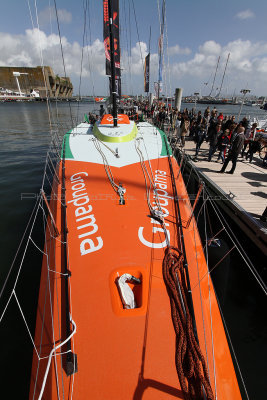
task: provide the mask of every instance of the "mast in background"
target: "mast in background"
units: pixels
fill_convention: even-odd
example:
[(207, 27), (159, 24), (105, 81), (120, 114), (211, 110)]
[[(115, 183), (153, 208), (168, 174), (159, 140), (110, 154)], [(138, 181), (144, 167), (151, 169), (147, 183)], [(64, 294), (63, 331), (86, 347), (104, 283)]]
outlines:
[(162, 86), (162, 75), (163, 57), (163, 53), (164, 35), (165, 15), (165, 0), (163, 0), (162, 5), (162, 10), (161, 19), (160, 30), (159, 47), (158, 51), (159, 55), (159, 66), (158, 85), (158, 99), (159, 101), (160, 90), (161, 92)]
[(219, 91), (217, 95), (219, 98), (219, 96), (221, 92), (222, 87), (225, 76), (226, 71), (230, 56), (230, 53), (228, 53), (228, 55), (225, 67), (224, 72), (222, 79), (221, 85)]
[(210, 97), (213, 90), (215, 81), (218, 68), (220, 60), (220, 56), (219, 55), (216, 68), (214, 77), (211, 90), (209, 94)]

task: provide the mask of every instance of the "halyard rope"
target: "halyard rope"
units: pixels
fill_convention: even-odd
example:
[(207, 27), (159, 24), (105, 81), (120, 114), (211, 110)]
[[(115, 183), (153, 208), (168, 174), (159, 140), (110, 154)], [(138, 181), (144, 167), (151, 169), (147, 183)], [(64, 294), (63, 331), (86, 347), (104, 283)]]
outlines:
[(171, 246), (166, 249), (163, 264), (163, 277), (170, 298), (172, 319), (176, 337), (176, 355), (175, 359), (177, 372), (182, 391), (186, 400), (200, 399), (215, 400), (210, 383), (206, 363), (196, 339), (193, 331), (192, 320), (188, 306), (187, 295), (186, 279), (183, 266), (183, 254), (176, 248)]

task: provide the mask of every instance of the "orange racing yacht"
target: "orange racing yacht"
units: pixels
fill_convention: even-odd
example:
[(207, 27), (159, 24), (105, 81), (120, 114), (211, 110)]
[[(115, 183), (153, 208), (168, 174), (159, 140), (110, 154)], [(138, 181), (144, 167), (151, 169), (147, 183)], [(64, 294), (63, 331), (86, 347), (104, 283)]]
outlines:
[(30, 393), (30, 399), (92, 399), (97, 400), (154, 399), (241, 399), (239, 388), (219, 309), (190, 202), (179, 166), (172, 154), (164, 132), (147, 122), (136, 123), (123, 114), (117, 114), (115, 100), (112, 114), (107, 114), (93, 125), (86, 122), (80, 124), (65, 135), (57, 178), (54, 182), (55, 197), (50, 201), (50, 215), (48, 223), (41, 278), (35, 335), (35, 345), (41, 357), (33, 356)]

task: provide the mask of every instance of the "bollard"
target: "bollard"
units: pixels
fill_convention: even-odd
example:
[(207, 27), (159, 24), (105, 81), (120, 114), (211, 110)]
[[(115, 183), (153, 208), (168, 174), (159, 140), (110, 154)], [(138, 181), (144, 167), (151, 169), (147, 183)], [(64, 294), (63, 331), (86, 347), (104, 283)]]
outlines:
[(174, 107), (178, 109), (179, 112), (181, 108), (182, 93), (183, 89), (181, 88), (176, 88), (175, 93), (175, 102)]

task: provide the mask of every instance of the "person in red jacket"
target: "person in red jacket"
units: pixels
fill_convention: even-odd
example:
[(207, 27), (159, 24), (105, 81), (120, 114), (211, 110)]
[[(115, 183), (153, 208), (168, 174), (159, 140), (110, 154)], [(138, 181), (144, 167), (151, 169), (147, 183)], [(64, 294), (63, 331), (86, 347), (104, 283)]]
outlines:
[(226, 129), (223, 134), (219, 137), (218, 144), (219, 156), (218, 154), (217, 163), (221, 159), (224, 164), (225, 158), (225, 156), (227, 148), (228, 147), (230, 146), (230, 130), (228, 129)]
[(222, 123), (222, 122), (224, 118), (222, 113), (220, 113), (217, 119), (218, 119), (218, 121)]

